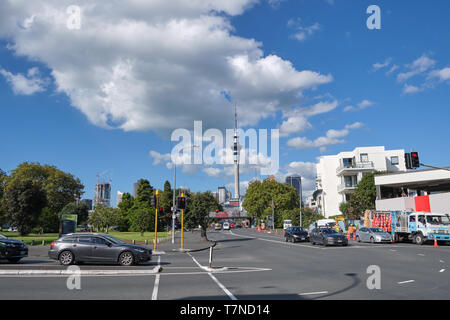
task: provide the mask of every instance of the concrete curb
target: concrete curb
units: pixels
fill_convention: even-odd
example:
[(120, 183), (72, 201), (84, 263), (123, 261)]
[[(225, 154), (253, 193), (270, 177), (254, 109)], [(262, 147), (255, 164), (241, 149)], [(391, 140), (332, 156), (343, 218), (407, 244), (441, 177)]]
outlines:
[(0, 270), (0, 275), (68, 275), (66, 276), (75, 275), (133, 275), (137, 275), (154, 274), (158, 273), (162, 271), (162, 267), (157, 266), (152, 269), (148, 270), (74, 270), (76, 271), (70, 270), (16, 270)]
[(212, 242), (213, 244), (203, 248), (197, 249), (183, 249), (179, 248), (175, 249), (172, 249), (172, 252), (188, 253), (193, 252), (197, 252), (207, 250), (211, 247), (215, 247), (217, 244), (217, 242)]

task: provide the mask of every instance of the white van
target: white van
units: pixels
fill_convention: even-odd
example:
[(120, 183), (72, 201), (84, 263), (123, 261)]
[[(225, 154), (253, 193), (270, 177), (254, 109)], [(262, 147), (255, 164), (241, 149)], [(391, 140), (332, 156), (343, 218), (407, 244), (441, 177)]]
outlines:
[(283, 229), (285, 230), (290, 227), (292, 226), (292, 220), (284, 220), (283, 223)]
[(224, 222), (223, 225), (223, 230), (230, 230), (230, 224), (228, 222)]

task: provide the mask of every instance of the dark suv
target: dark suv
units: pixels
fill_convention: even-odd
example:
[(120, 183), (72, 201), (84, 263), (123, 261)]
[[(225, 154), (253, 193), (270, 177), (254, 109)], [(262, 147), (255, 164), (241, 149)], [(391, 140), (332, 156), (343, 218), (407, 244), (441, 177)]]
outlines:
[(0, 259), (6, 259), (12, 263), (17, 263), (23, 258), (28, 256), (28, 248), (23, 241), (10, 239), (0, 234)]
[(69, 265), (77, 262), (115, 262), (125, 266), (129, 266), (134, 264), (151, 260), (152, 250), (144, 246), (128, 244), (114, 237), (104, 234), (74, 233), (65, 235), (56, 241), (51, 243), (48, 254), (51, 259), (58, 260), (63, 265)]
[(288, 227), (285, 231), (285, 241), (287, 242), (289, 241), (293, 242), (302, 241), (308, 241), (309, 239), (308, 234), (302, 227), (298, 227), (294, 226), (292, 227)]

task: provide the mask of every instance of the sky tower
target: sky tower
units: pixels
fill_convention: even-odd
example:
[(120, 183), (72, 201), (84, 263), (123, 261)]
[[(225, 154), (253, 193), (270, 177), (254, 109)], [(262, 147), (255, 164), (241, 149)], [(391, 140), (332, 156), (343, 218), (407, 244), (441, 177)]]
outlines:
[(237, 107), (235, 103), (235, 119), (234, 138), (234, 142), (232, 147), (234, 158), (234, 167), (235, 173), (234, 171), (235, 181), (235, 189), (234, 198), (238, 200), (240, 199), (240, 192), (239, 171), (239, 154), (242, 147), (240, 146), (238, 141), (237, 124)]

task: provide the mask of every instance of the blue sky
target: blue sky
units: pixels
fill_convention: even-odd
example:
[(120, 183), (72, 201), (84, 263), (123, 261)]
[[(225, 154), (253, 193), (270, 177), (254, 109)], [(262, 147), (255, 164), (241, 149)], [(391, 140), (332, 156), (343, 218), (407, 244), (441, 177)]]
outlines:
[[(391, 149), (418, 150), (423, 163), (439, 166), (449, 165), (450, 150), (446, 148), (450, 135), (448, 129), (450, 90), (450, 44), (448, 40), (450, 3), (446, 1), (358, 1), (338, 0), (230, 1), (228, 7), (213, 0), (205, 0), (206, 7), (160, 5), (147, 12), (134, 7), (124, 13), (120, 8), (98, 5), (98, 10), (89, 10), (85, 1), (36, 1), (49, 4), (56, 13), (48, 19), (48, 12), (40, 12), (39, 6), (12, 4), (11, 0), (0, 4), (0, 136), (0, 169), (11, 170), (24, 161), (51, 164), (80, 178), (85, 186), (85, 198), (92, 198), (97, 174), (106, 171), (105, 178), (113, 178), (113, 204), (116, 191), (132, 192), (132, 183), (140, 178), (149, 179), (152, 185), (161, 189), (165, 180), (172, 182), (173, 171), (167, 167), (167, 155), (171, 150), (170, 134), (174, 128), (192, 129), (194, 120), (203, 120), (205, 128), (233, 128), (233, 106), (220, 95), (206, 95), (221, 89), (230, 93), (237, 102), (240, 122), (248, 128), (281, 128), (279, 180), (287, 173), (298, 173), (305, 177), (305, 190), (312, 191), (314, 179), (313, 165), (318, 156), (348, 151), (360, 146), (383, 145)], [(177, 171), (177, 184), (190, 187), (192, 191), (215, 190), (219, 186), (230, 185), (234, 179), (222, 165), (213, 174), (200, 167)], [(80, 5), (83, 13), (81, 29), (74, 32), (60, 27), (69, 4)], [(369, 30), (366, 25), (368, 5), (377, 4), (381, 10), (381, 30)], [(254, 169), (243, 172), (241, 180), (247, 182), (254, 176)], [(120, 18), (141, 22), (131, 27)], [(267, 68), (278, 74), (274, 79), (266, 74)], [(104, 23), (100, 32), (94, 33), (100, 20)], [(143, 34), (151, 34), (152, 30), (159, 31), (148, 40)], [(113, 42), (123, 37), (119, 44)]]

